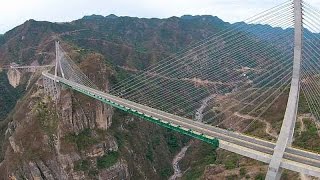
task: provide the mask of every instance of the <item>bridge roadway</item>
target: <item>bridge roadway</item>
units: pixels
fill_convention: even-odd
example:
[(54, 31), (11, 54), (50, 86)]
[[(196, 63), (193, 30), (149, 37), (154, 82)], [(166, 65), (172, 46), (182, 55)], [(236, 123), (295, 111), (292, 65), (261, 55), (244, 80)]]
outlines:
[(56, 66), (54, 65), (44, 65), (42, 66), (11, 66), (8, 68), (6, 69), (25, 69), (40, 68), (48, 68)]
[(41, 66), (6, 66), (0, 67), (0, 69), (31, 69), (46, 68), (50, 68), (56, 66), (54, 65), (43, 65)]
[[(151, 116), (178, 126), (198, 132), (210, 137), (219, 139), (219, 147), (228, 151), (236, 153), (265, 163), (270, 163), (273, 152), (275, 147), (275, 143), (263, 140), (253, 137), (219, 128), (181, 117), (143, 105), (124, 99), (105, 93), (59, 77), (55, 77), (54, 75), (44, 72), (43, 73), (44, 76), (70, 87), (70, 88), (89, 95), (94, 98), (100, 100), (108, 100), (124, 107), (144, 114), (149, 117)], [(286, 148), (280, 167), (297, 172), (317, 177), (320, 177), (320, 155), (318, 154), (290, 147), (291, 148)]]

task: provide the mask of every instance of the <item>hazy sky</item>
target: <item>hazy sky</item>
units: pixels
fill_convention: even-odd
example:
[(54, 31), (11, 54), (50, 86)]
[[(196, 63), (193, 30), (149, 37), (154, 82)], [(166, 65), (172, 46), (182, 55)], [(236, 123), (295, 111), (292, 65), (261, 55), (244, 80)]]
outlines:
[[(285, 1), (286, 0), (0, 0), (0, 34), (5, 32), (24, 22), (29, 19), (41, 20), (57, 22), (63, 22), (75, 20), (81, 18), (85, 15), (97, 14), (105, 16), (111, 14), (115, 14), (119, 16), (152, 17), (164, 18), (174, 16), (179, 16), (187, 14), (194, 15), (212, 15), (217, 16), (226, 21), (232, 22), (244, 20), (264, 10), (266, 10)], [(320, 9), (320, 0), (307, 0), (308, 3)]]

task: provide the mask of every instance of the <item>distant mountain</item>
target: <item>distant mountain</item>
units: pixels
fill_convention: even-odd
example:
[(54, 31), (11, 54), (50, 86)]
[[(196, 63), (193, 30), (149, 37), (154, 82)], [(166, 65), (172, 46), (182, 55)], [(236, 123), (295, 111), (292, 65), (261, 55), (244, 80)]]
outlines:
[(0, 44), (1, 46), (4, 42), (4, 35), (2, 34), (0, 34)]
[(107, 15), (109, 16), (95, 15), (96, 14), (93, 15), (85, 16), (81, 19), (88, 20), (102, 20), (106, 18), (113, 19), (117, 18), (119, 17), (113, 14)]
[(88, 16), (85, 16), (81, 19), (90, 20), (98, 20), (106, 18), (105, 17), (101, 15), (92, 15)]

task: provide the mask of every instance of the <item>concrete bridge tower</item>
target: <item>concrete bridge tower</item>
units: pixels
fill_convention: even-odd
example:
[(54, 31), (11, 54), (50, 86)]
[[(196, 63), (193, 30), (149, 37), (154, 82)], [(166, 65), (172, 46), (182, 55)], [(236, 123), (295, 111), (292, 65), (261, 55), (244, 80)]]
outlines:
[(302, 31), (303, 27), (302, 18), (302, 0), (294, 0), (294, 48), (293, 71), (291, 84), (287, 106), (282, 125), (281, 129), (273, 155), (269, 165), (268, 171), (266, 177), (267, 180), (276, 180), (280, 179), (282, 172), (280, 166), (286, 147), (291, 146), (293, 138), (294, 131), (297, 115), (299, 97), (300, 87), (300, 74), (302, 51), (302, 36), (303, 32)]

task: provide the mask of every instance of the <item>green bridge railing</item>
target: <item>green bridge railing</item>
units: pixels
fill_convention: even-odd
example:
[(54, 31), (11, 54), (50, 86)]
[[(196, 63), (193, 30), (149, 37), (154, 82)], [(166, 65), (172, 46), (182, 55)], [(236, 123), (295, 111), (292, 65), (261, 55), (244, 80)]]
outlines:
[(140, 112), (136, 110), (126, 107), (117, 103), (111, 101), (105, 98), (95, 94), (93, 94), (87, 91), (70, 85), (60, 81), (60, 83), (61, 83), (68, 87), (88, 96), (98, 100), (104, 103), (128, 113), (132, 114), (136, 116), (144, 119), (148, 121), (161, 126), (172, 130), (180, 133), (200, 140), (207, 143), (211, 144), (215, 147), (213, 148), (218, 148), (219, 146), (219, 140), (216, 138), (210, 137), (201, 133), (176, 125), (170, 123), (154, 117), (148, 115)]

